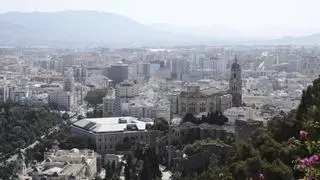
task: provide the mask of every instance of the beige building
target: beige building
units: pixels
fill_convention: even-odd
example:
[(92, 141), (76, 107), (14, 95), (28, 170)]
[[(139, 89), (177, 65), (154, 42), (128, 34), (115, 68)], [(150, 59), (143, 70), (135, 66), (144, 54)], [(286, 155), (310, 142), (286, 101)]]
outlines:
[(152, 145), (156, 142), (157, 131), (148, 130), (148, 126), (152, 125), (154, 122), (148, 122), (142, 121), (137, 118), (133, 117), (111, 117), (107, 118), (89, 118), (78, 121), (73, 124), (71, 130), (74, 135), (83, 138), (84, 142), (89, 142), (95, 146), (97, 152), (101, 154), (105, 154), (114, 152), (119, 144), (123, 144), (127, 140), (134, 143), (144, 143)]
[(187, 91), (182, 92), (178, 95), (178, 99), (175, 105), (173, 106), (177, 106), (178, 114), (183, 116), (184, 115), (188, 113), (191, 113), (196, 115), (201, 113), (210, 112), (220, 111), (224, 111), (224, 110), (232, 107), (232, 96), (225, 91), (220, 91), (215, 88), (209, 88), (200, 90), (200, 87), (197, 85), (192, 85), (188, 86)]
[(24, 158), (20, 158), (17, 165), (18, 169), (21, 169), (17, 175), (19, 178), (17, 179), (30, 180), (89, 180), (93, 180), (97, 172), (97, 157), (96, 153), (92, 150), (87, 149), (83, 150), (76, 149), (66, 150), (52, 149), (44, 153), (44, 161), (40, 163), (34, 162), (31, 163), (31, 167), (27, 169), (24, 163)]

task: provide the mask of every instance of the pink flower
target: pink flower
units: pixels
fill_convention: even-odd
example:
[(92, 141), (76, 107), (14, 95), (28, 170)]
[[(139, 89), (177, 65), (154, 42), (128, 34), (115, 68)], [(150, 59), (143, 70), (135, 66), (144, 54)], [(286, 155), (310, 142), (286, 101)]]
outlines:
[(299, 134), (300, 134), (300, 138), (303, 140), (305, 140), (307, 138), (308, 134), (308, 132), (303, 130), (301, 130)]
[(260, 173), (259, 176), (259, 180), (264, 180), (264, 176), (263, 173)]
[(312, 165), (318, 163), (319, 159), (319, 156), (318, 155), (314, 155), (310, 157), (309, 160), (309, 164)]
[(308, 175), (307, 180), (313, 180), (314, 178), (310, 176), (309, 177)]
[(310, 164), (309, 159), (307, 158), (303, 158), (305, 159), (301, 159), (300, 162), (301, 165), (305, 165), (306, 166)]

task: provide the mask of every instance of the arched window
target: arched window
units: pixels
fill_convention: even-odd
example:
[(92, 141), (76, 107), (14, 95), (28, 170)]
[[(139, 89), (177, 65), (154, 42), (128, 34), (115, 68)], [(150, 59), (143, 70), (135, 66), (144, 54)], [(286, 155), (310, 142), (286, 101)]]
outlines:
[(234, 79), (236, 79), (236, 73), (234, 73), (233, 76)]

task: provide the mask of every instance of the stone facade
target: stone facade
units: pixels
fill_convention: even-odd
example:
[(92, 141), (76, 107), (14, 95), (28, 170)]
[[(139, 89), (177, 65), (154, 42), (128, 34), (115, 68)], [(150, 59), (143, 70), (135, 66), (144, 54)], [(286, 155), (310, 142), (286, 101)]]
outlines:
[(179, 115), (183, 116), (188, 113), (191, 113), (195, 115), (202, 113), (208, 112), (223, 111), (228, 108), (232, 107), (232, 100), (231, 95), (230, 95), (225, 91), (207, 90), (201, 90), (198, 88), (192, 87), (194, 88), (190, 88), (185, 92), (181, 92), (178, 96), (177, 106), (178, 112)]
[(240, 107), (242, 103), (242, 82), (241, 71), (241, 67), (237, 62), (237, 58), (235, 58), (235, 60), (231, 67), (231, 72), (229, 80), (229, 93), (233, 96), (232, 101), (234, 107)]

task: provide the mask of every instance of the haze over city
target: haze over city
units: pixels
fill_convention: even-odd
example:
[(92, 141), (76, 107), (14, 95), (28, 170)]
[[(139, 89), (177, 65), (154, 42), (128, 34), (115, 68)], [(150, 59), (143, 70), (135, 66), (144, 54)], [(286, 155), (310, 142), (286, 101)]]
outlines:
[[(156, 23), (161, 23), (167, 30), (187, 32), (196, 35), (207, 35), (214, 36), (215, 34), (232, 37), (234, 36), (250, 38), (272, 38), (286, 36), (304, 36), (319, 32), (320, 26), (317, 22), (320, 15), (318, 8), (320, 4), (317, 0), (307, 0), (303, 1), (297, 0), (244, 0), (240, 1), (236, 0), (202, 0), (198, 1), (194, 0), (163, 0), (159, 1), (153, 0), (70, 0), (30, 0), (26, 1), (22, 0), (1, 0), (0, 12), (4, 13), (10, 11), (32, 12), (36, 11), (41, 12), (50, 12), (76, 10), (85, 10), (116, 13), (117, 14), (126, 16), (141, 23), (149, 25)], [(171, 26), (179, 26), (179, 28)]]

